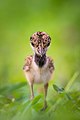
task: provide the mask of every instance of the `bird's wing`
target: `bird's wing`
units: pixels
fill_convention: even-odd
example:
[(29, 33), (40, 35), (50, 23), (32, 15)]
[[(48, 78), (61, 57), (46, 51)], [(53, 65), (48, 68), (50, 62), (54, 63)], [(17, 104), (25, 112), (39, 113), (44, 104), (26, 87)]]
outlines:
[(23, 67), (23, 70), (27, 72), (28, 70), (29, 72), (32, 62), (33, 56), (32, 55), (28, 56), (25, 60), (25, 63)]
[(53, 61), (53, 59), (49, 57), (47, 57), (48, 61), (48, 66), (51, 73), (53, 73), (54, 69), (55, 69)]

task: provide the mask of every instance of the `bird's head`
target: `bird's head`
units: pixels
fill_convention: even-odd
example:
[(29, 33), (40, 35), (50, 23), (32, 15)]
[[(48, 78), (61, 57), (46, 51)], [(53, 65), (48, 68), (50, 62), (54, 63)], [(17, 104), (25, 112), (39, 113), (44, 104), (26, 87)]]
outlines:
[(51, 40), (50, 36), (44, 32), (37, 32), (33, 34), (30, 38), (30, 40), (31, 46), (33, 50), (37, 55), (41, 56), (45, 54), (46, 54), (46, 52), (50, 44)]

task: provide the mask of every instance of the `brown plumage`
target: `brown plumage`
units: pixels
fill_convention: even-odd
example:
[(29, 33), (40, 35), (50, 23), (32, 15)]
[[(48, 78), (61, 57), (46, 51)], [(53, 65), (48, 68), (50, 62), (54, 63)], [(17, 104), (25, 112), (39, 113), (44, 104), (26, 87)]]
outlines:
[(30, 38), (30, 40), (31, 46), (34, 52), (34, 55), (32, 55), (28, 56), (25, 60), (25, 63), (23, 67), (24, 72), (27, 80), (30, 86), (31, 92), (31, 99), (35, 98), (34, 97), (33, 86), (34, 83), (43, 83), (44, 85), (44, 91), (45, 95), (44, 104), (44, 108), (43, 108), (44, 110), (47, 106), (46, 97), (47, 95), (48, 83), (51, 77), (54, 70), (53, 60), (49, 57), (46, 56), (46, 53), (51, 41), (51, 39), (49, 35), (48, 35), (44, 32), (37, 32), (33, 34)]

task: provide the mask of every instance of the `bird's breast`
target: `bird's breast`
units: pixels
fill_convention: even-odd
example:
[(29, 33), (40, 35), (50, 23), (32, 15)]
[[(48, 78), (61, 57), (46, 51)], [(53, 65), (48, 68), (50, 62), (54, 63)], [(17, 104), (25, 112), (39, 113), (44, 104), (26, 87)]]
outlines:
[(34, 61), (33, 61), (31, 66), (31, 70), (30, 71), (34, 81), (34, 83), (44, 83), (44, 84), (48, 82), (51, 76), (51, 74), (48, 67), (48, 62), (46, 62), (46, 64), (41, 68), (38, 67)]

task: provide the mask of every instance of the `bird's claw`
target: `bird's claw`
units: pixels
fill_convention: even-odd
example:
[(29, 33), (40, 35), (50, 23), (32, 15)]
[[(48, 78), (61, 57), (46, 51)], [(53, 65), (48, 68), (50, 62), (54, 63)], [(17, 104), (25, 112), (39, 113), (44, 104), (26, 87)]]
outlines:
[(41, 111), (45, 111), (46, 110), (48, 106), (47, 105), (45, 106), (41, 109)]
[(30, 100), (33, 100), (34, 96), (33, 94), (30, 98)]

